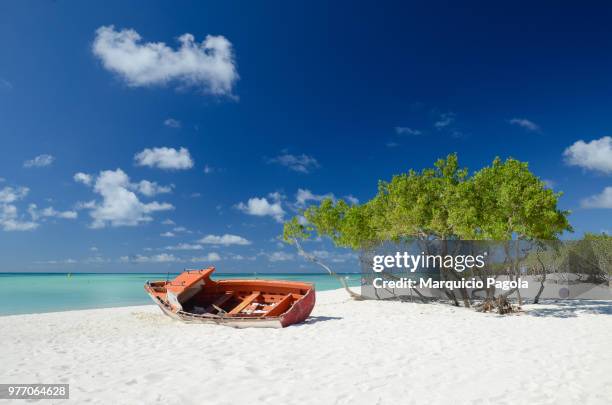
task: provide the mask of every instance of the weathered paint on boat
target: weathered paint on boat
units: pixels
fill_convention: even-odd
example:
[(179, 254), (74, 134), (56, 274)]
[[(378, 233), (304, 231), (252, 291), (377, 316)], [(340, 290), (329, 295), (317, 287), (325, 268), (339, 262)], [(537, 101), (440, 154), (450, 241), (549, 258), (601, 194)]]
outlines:
[(162, 312), (172, 318), (188, 323), (211, 323), (240, 328), (255, 327), (280, 328), (302, 322), (308, 318), (316, 302), (314, 285), (309, 283), (275, 280), (248, 279), (242, 280), (213, 280), (209, 278), (216, 268), (210, 268), (183, 272), (173, 280), (148, 282), (145, 285), (145, 290), (157, 305), (161, 308)]

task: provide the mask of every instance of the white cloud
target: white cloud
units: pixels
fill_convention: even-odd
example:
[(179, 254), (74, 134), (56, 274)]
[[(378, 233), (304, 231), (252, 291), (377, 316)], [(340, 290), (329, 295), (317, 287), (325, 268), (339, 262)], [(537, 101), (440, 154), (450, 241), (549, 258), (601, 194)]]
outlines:
[(39, 225), (38, 223), (31, 221), (23, 220), (19, 218), (17, 207), (11, 204), (0, 204), (0, 227), (5, 231), (24, 231), (36, 229)]
[(68, 259), (56, 260), (38, 261), (34, 262), (35, 264), (56, 265), (69, 265), (76, 264), (77, 260), (70, 258), (66, 258)]
[(24, 231), (36, 229), (39, 225), (38, 223), (24, 219), (20, 216), (17, 208), (13, 203), (21, 200), (26, 197), (29, 191), (28, 187), (21, 187), (15, 188), (9, 187), (0, 188), (0, 228), (6, 231)]
[(165, 250), (202, 250), (203, 246), (199, 244), (180, 243), (180, 244), (172, 246), (167, 246), (166, 245)]
[(434, 123), (434, 127), (439, 130), (440, 130), (447, 127), (453, 123), (455, 119), (455, 114), (451, 112), (447, 113), (444, 113), (440, 114), (439, 119)]
[(165, 237), (173, 237), (177, 236), (172, 232), (168, 231), (166, 232), (165, 232), (161, 234), (160, 235), (160, 236)]
[(535, 132), (540, 130), (540, 126), (535, 123), (534, 122), (527, 119), (521, 118), (513, 118), (508, 121), (511, 125), (515, 125), (524, 128), (525, 130)]
[(53, 162), (55, 159), (52, 155), (46, 154), (41, 154), (30, 160), (25, 161), (22, 165), (26, 168), (36, 168), (50, 166)]
[(603, 191), (599, 194), (591, 196), (581, 201), (581, 206), (584, 208), (605, 208), (612, 209), (612, 187), (605, 187)]
[(2, 189), (0, 189), (0, 203), (12, 203), (19, 200), (23, 199), (29, 192), (29, 188), (25, 187), (20, 187), (16, 188), (10, 187), (5, 187)]
[(190, 261), (196, 263), (203, 262), (209, 262), (218, 261), (222, 260), (221, 256), (218, 253), (214, 252), (210, 252), (212, 253), (208, 253), (206, 256), (200, 257), (193, 257)]
[[(137, 183), (129, 183), (126, 187), (132, 190), (140, 193), (145, 196), (150, 197), (154, 196), (158, 194), (168, 193), (172, 192), (173, 185), (167, 186), (163, 186), (159, 185), (155, 182), (152, 182), (147, 180), (143, 180)], [(94, 177), (89, 174), (78, 172), (73, 177), (74, 181), (87, 185), (91, 185)]]
[(133, 185), (133, 189), (148, 197), (154, 196), (158, 194), (169, 193), (172, 191), (172, 186), (161, 186), (154, 182), (152, 182), (145, 180), (143, 180)]
[(567, 164), (581, 167), (588, 169), (602, 172), (608, 174), (612, 173), (612, 137), (607, 136), (588, 142), (581, 140), (576, 142), (564, 151), (565, 160)]
[(133, 226), (152, 220), (151, 214), (158, 211), (163, 211), (170, 210), (174, 208), (170, 203), (160, 203), (155, 201), (148, 203), (141, 202), (136, 194), (132, 191), (133, 185), (130, 181), (126, 173), (119, 169), (114, 171), (108, 170), (100, 172), (94, 184), (94, 191), (102, 197), (101, 201), (94, 201), (84, 204), (80, 204), (81, 208), (85, 208), (90, 209), (90, 215), (93, 219), (91, 226), (93, 228), (102, 228), (108, 225), (115, 227), (118, 226)]
[(236, 67), (231, 43), (225, 37), (208, 35), (202, 43), (195, 42), (194, 36), (188, 33), (181, 35), (178, 39), (180, 46), (176, 51), (162, 42), (152, 43), (143, 43), (139, 34), (134, 29), (123, 29), (117, 32), (112, 25), (98, 27), (93, 45), (93, 53), (100, 59), (106, 69), (119, 75), (131, 86), (138, 87), (142, 86), (163, 85), (173, 82), (178, 83), (182, 86), (196, 87), (207, 93), (218, 95), (231, 95), (233, 87), (239, 76)]
[(246, 204), (242, 202), (236, 205), (236, 208), (249, 215), (260, 216), (272, 216), (278, 223), (283, 222), (285, 212), (282, 208), (280, 198), (276, 195), (272, 195), (272, 202), (270, 202), (265, 198), (259, 198), (255, 197), (248, 200)]
[(248, 240), (238, 235), (227, 234), (221, 235), (214, 235), (210, 234), (205, 236), (197, 242), (203, 244), (226, 245), (224, 246), (233, 245), (248, 245), (252, 243)]
[(291, 170), (303, 173), (308, 173), (312, 170), (320, 167), (318, 161), (313, 157), (305, 154), (299, 155), (294, 155), (285, 153), (278, 156), (274, 158), (268, 160), (268, 163), (276, 163), (289, 168)]
[(110, 263), (112, 259), (102, 257), (102, 256), (97, 255), (99, 256), (94, 256), (86, 258), (82, 261), (83, 263), (88, 264), (92, 264), (97, 265), (95, 264)]
[(158, 263), (177, 262), (181, 260), (174, 255), (165, 253), (160, 254), (148, 256), (142, 255), (126, 256), (122, 256), (120, 259), (121, 262), (137, 263)]
[(161, 222), (164, 225), (175, 225), (175, 222), (174, 221), (170, 219), (167, 219)]
[(78, 216), (78, 212), (70, 210), (66, 211), (56, 211), (53, 207), (49, 207), (42, 209), (38, 209), (37, 204), (29, 204), (28, 211), (33, 220), (36, 221), (42, 218), (51, 218), (72, 219), (76, 219)]
[(399, 135), (420, 135), (423, 133), (419, 130), (413, 129), (408, 127), (404, 127), (396, 126), (395, 128), (395, 132)]
[(359, 199), (351, 195), (348, 195), (344, 197), (351, 205), (355, 205), (359, 204)]
[(75, 219), (78, 215), (76, 211), (58, 211), (51, 206), (40, 210), (36, 204), (28, 205), (28, 212), (30, 215), (30, 220), (24, 218), (24, 215), (19, 215), (19, 210), (14, 203), (24, 199), (28, 194), (30, 190), (26, 187), (4, 187), (0, 192), (0, 229), (7, 231), (28, 231), (38, 228), (40, 220), (44, 220), (48, 218)]
[(357, 260), (358, 256), (354, 253), (344, 253), (332, 252), (325, 250), (314, 250), (312, 253), (316, 258), (327, 260), (336, 263), (342, 263), (353, 260)]
[(73, 177), (74, 181), (77, 182), (87, 185), (91, 184), (93, 179), (91, 175), (81, 172), (77, 172)]
[(296, 204), (299, 208), (305, 206), (308, 201), (315, 201), (319, 202), (326, 198), (330, 198), (335, 201), (335, 197), (333, 193), (329, 193), (322, 195), (313, 194), (309, 189), (303, 189), (299, 188), (296, 197)]
[(229, 254), (229, 256), (227, 256), (228, 259), (238, 261), (242, 261), (246, 260), (250, 261), (254, 261), (258, 258), (255, 256), (245, 256), (237, 254)]
[(180, 170), (192, 168), (194, 163), (187, 148), (182, 147), (178, 150), (166, 147), (161, 147), (159, 148), (145, 149), (134, 156), (137, 165), (141, 166), (156, 167), (161, 169)]
[(166, 118), (168, 119), (164, 120), (164, 125), (171, 128), (180, 128), (181, 126), (182, 125), (180, 121), (173, 118)]
[(273, 262), (286, 261), (292, 260), (296, 257), (292, 254), (281, 251), (277, 251), (267, 255), (269, 261)]

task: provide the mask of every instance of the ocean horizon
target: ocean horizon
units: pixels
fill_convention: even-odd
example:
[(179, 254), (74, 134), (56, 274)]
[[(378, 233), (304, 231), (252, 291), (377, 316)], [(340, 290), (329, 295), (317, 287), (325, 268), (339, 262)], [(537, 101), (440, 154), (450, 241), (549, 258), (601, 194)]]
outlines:
[[(0, 300), (0, 316), (24, 314), (54, 312), (74, 310), (144, 305), (153, 303), (143, 289), (146, 281), (161, 280), (175, 277), (180, 272), (146, 273), (122, 273), (56, 272), (34, 273), (0, 272), (0, 280), (3, 290)], [(250, 273), (214, 273), (213, 279), (267, 278), (309, 282), (314, 283), (316, 291), (323, 291), (341, 288), (340, 283), (333, 277), (324, 273)], [(360, 285), (360, 273), (340, 273), (352, 287)]]

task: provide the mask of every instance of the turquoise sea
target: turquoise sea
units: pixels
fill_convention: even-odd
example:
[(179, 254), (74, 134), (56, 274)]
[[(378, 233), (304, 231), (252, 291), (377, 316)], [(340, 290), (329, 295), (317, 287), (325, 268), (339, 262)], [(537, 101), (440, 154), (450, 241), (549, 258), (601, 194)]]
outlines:
[[(173, 278), (177, 274), (157, 273), (146, 274), (140, 273), (105, 273), (0, 273), (0, 315), (50, 312), (83, 309), (140, 305), (152, 303), (142, 287), (147, 280), (163, 280), (168, 277)], [(213, 274), (213, 279), (263, 278), (313, 282), (317, 291), (321, 291), (341, 288), (340, 283), (333, 277), (323, 274), (229, 274)], [(360, 274), (343, 274), (351, 286), (360, 286)]]

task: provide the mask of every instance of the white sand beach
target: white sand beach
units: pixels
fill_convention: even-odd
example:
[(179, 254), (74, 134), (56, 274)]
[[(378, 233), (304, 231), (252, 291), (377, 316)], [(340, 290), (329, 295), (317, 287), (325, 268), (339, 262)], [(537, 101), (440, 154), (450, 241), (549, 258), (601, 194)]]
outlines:
[(371, 301), (357, 302), (348, 299), (342, 290), (317, 293), (318, 302), (308, 323), (283, 329), (235, 329), (223, 326), (183, 324), (165, 317), (155, 305), (0, 317), (3, 344), (0, 348), (0, 383), (69, 383), (71, 399), (39, 403), (144, 404), (269, 404), (560, 404), (612, 404), (612, 302), (599, 302), (528, 306), (523, 314), (503, 317), (445, 305)]

